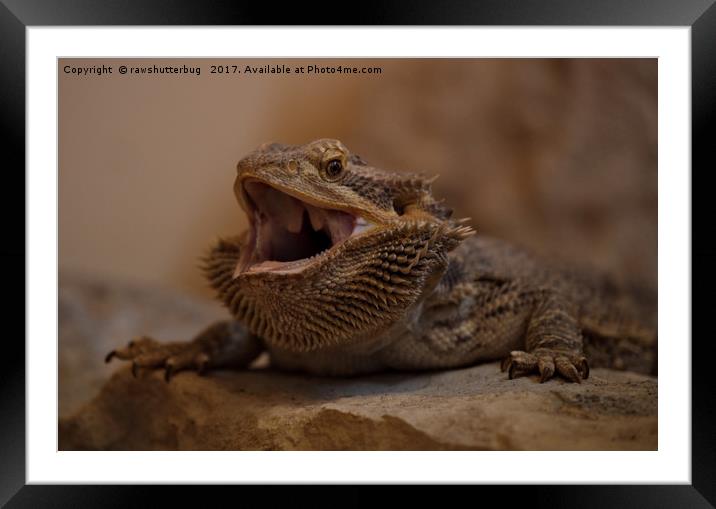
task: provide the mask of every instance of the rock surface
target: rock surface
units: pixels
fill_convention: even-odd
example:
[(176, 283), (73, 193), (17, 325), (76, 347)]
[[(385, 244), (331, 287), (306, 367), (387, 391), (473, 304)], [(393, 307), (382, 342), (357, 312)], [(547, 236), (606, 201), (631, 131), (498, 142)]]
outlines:
[(69, 415), (94, 396), (117, 368), (114, 364), (107, 365), (102, 361), (109, 351), (124, 345), (135, 336), (148, 335), (164, 341), (188, 339), (204, 327), (214, 321), (227, 318), (227, 313), (218, 303), (185, 295), (169, 290), (133, 284), (107, 281), (86, 275), (62, 272), (59, 279), (58, 311), (59, 315), (59, 416)]
[(59, 446), (61, 450), (95, 449), (148, 450), (238, 450), (443, 450), (447, 449), (608, 450), (655, 450), (657, 446), (657, 378), (597, 368), (581, 385), (555, 380), (540, 385), (533, 376), (509, 381), (496, 363), (443, 372), (391, 373), (355, 378), (325, 378), (277, 372), (259, 365), (248, 371), (215, 371), (202, 377), (190, 372), (179, 372), (167, 385), (159, 371), (143, 371), (135, 380), (126, 365), (104, 364), (101, 359), (111, 349), (126, 343), (132, 336), (147, 333), (161, 340), (186, 339), (213, 320), (226, 315), (206, 302), (155, 290), (68, 277), (60, 277), (60, 401)]
[(281, 373), (266, 369), (243, 372), (215, 372), (203, 377), (189, 372), (180, 373), (167, 385), (159, 372), (145, 372), (135, 379), (126, 368), (115, 373), (98, 396), (73, 416), (60, 421), (60, 449), (203, 450), (448, 450), (452, 449), (523, 450), (653, 450), (657, 448), (657, 384), (654, 378), (598, 369), (581, 386), (556, 380), (541, 385), (533, 378), (508, 380), (494, 363), (459, 370), (416, 374), (387, 374), (349, 379), (321, 378)]

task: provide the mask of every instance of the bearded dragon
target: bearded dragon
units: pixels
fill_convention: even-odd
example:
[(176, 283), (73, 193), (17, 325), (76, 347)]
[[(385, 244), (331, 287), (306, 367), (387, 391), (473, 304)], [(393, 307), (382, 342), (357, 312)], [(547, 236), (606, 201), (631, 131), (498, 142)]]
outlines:
[(211, 325), (189, 342), (162, 343), (142, 336), (106, 356), (132, 362), (134, 376), (139, 368), (164, 368), (166, 381), (179, 369), (246, 368), (266, 350), (274, 367), (323, 375), (352, 375), (387, 370), (418, 370), (455, 368), (500, 359), (509, 378), (536, 373), (542, 383), (556, 375), (576, 383), (589, 377), (589, 364), (656, 374), (656, 310), (654, 296), (632, 291), (597, 273), (570, 268), (539, 258), (499, 240), (478, 235), (464, 220), (452, 220), (452, 210), (432, 196), (430, 179), (418, 174), (387, 171), (372, 167), (337, 140), (323, 139), (299, 146), (265, 144), (238, 162), (234, 193), (249, 222), (249, 229), (239, 236), (217, 240), (202, 262), (207, 279), (234, 318)]

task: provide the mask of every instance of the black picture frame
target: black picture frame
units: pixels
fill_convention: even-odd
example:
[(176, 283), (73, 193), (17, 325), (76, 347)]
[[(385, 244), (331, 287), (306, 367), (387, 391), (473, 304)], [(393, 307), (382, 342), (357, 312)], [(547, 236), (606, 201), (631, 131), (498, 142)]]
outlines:
[[(24, 344), (25, 320), (17, 327), (25, 308), (25, 221), (9, 221), (25, 203), (25, 28), (31, 26), (148, 25), (275, 25), (292, 24), (315, 25), (478, 25), (691, 26), (692, 62), (692, 167), (701, 167), (701, 172), (691, 171), (692, 178), (716, 167), (713, 145), (705, 130), (716, 109), (716, 7), (713, 0), (648, 1), (636, 0), (548, 0), (486, 0), (470, 3), (455, 0), (418, 4), (411, 2), (361, 2), (359, 7), (347, 5), (345, 14), (339, 14), (334, 3), (312, 2), (310, 10), (302, 3), (285, 3), (279, 9), (269, 3), (253, 2), (166, 0), (134, 0), (95, 2), (87, 0), (56, 2), (49, 0), (0, 0), (0, 99), (4, 164), (3, 232), (5, 240), (0, 248), (0, 259), (4, 264), (3, 280), (6, 298), (3, 316), (19, 330), (6, 333), (2, 343), (3, 365), (0, 374), (1, 431), (0, 436), (0, 504), (16, 507), (97, 506), (108, 507), (134, 505), (146, 498), (129, 486), (55, 486), (25, 485), (25, 351)], [(708, 333), (692, 342), (692, 485), (546, 486), (509, 487), (510, 496), (500, 495), (498, 500), (514, 502), (523, 497), (530, 506), (573, 507), (716, 507), (716, 431), (714, 385), (709, 368), (714, 364), (707, 353)], [(692, 242), (692, 269), (699, 267), (699, 278), (693, 279), (692, 292), (707, 291), (716, 284), (716, 251), (705, 239)], [(709, 221), (711, 209), (701, 201), (696, 207), (692, 198), (692, 223)], [(692, 318), (712, 304), (692, 297)], [(173, 488), (173, 493), (185, 498), (185, 490)], [(355, 496), (351, 500), (356, 504), (363, 497)], [(662, 340), (684, 340), (688, 338), (662, 338)], [(692, 182), (692, 193), (700, 189)], [(708, 186), (701, 186), (701, 192), (708, 192)]]

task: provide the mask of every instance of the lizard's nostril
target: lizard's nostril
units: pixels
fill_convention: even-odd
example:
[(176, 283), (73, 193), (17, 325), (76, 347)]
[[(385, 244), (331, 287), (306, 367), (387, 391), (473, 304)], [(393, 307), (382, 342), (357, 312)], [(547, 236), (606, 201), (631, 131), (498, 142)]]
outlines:
[(398, 215), (401, 216), (404, 214), (405, 210), (405, 205), (396, 199), (394, 199), (393, 202), (393, 208)]

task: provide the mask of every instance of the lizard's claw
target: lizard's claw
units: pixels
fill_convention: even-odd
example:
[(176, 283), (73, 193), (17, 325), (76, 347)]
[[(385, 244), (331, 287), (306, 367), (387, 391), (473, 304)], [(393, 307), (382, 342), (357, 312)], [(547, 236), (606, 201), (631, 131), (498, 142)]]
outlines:
[(115, 358), (132, 362), (132, 375), (137, 377), (140, 368), (164, 368), (164, 378), (168, 382), (177, 371), (194, 368), (201, 375), (210, 363), (210, 355), (204, 351), (202, 345), (196, 342), (160, 343), (148, 337), (139, 337), (129, 342), (126, 347), (110, 351), (105, 358), (105, 362), (109, 362)]
[(547, 381), (557, 373), (567, 380), (577, 383), (589, 377), (589, 364), (583, 355), (555, 350), (538, 349), (532, 352), (513, 351), (502, 362), (501, 367), (502, 371), (508, 370), (509, 379), (536, 372), (540, 373), (540, 383)]

